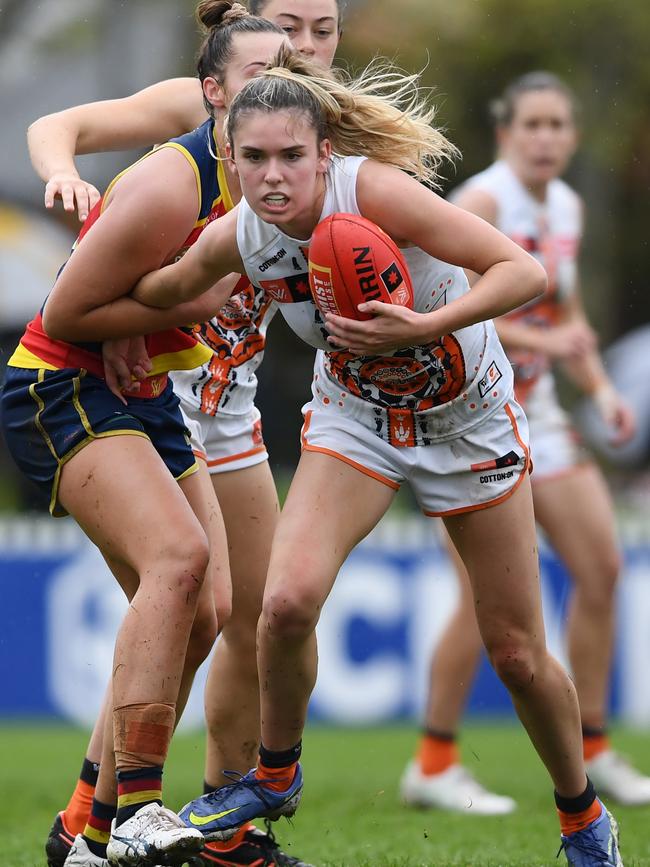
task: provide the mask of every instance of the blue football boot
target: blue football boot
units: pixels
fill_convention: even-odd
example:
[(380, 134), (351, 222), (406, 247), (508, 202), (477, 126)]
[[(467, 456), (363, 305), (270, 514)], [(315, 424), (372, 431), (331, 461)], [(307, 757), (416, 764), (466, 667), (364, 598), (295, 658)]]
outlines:
[(564, 850), (569, 865), (573, 867), (623, 867), (618, 841), (618, 826), (614, 818), (600, 801), (602, 809), (599, 818), (583, 829), (567, 836), (561, 835), (562, 843), (560, 851)]
[(187, 804), (179, 813), (180, 818), (188, 827), (200, 830), (207, 841), (219, 840), (224, 841), (229, 839), (234, 835), (238, 828), (256, 818), (278, 819), (282, 816), (291, 817), (295, 813), (301, 798), (303, 783), (301, 767), (297, 764), (293, 779), (285, 791), (279, 792), (267, 787), (264, 781), (256, 778), (254, 769), (234, 782), (226, 785)]

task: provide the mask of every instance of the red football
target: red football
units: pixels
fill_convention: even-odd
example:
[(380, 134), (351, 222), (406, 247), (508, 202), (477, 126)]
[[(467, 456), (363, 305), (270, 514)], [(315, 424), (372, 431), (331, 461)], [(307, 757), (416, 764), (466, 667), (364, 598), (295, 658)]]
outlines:
[(371, 319), (371, 315), (358, 311), (357, 305), (365, 301), (375, 300), (412, 307), (413, 301), (413, 289), (407, 266), (399, 249), (390, 237), (378, 226), (362, 216), (335, 212), (320, 222), (313, 233), (309, 249), (309, 283), (314, 302), (323, 315), (328, 312), (358, 320)]

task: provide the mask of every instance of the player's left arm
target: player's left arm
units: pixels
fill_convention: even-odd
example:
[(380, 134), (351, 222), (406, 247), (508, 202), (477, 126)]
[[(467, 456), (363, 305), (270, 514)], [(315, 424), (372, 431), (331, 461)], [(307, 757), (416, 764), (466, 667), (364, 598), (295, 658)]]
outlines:
[[(633, 410), (617, 391), (607, 372), (597, 345), (593, 343), (592, 347), (579, 354), (575, 354), (561, 362), (562, 367), (568, 376), (595, 404), (606, 426), (611, 433), (613, 444), (623, 444), (634, 436), (636, 429), (636, 422)], [(576, 290), (569, 295), (562, 305), (564, 323), (571, 326), (577, 332), (592, 332), (585, 312), (580, 293)]]
[(520, 247), (482, 219), (447, 202), (401, 171), (368, 160), (361, 166), (357, 182), (357, 202), (362, 215), (374, 222), (402, 246), (415, 245), (441, 260), (479, 274), (479, 278), (467, 294), (440, 309), (429, 313), (419, 313), (379, 302), (367, 302), (363, 309), (374, 314), (375, 319), (364, 322), (337, 319), (333, 332), (341, 344), (354, 348), (354, 337), (367, 334), (378, 328), (377, 318), (381, 320), (382, 336), (394, 338), (394, 346), (421, 344), (473, 324), (502, 315), (543, 293), (546, 287), (546, 275), (542, 267)]

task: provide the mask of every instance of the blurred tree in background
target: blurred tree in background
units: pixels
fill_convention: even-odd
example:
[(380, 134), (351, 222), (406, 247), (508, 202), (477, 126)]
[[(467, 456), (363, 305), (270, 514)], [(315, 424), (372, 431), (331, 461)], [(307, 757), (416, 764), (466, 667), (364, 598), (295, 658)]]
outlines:
[(405, 69), (424, 69), (424, 82), (435, 87), (440, 99), (440, 121), (463, 153), (463, 160), (449, 177), (450, 186), (488, 165), (495, 153), (487, 106), (513, 78), (535, 69), (549, 69), (562, 77), (575, 91), (581, 106), (582, 143), (568, 179), (586, 200), (587, 226), (583, 258), (583, 276), (585, 301), (601, 333), (607, 339), (650, 319), (650, 294), (646, 291), (648, 200), (650, 184), (650, 4), (644, 0), (522, 0), (515, 4), (507, 0), (404, 0), (399, 5), (384, 0), (353, 7), (339, 55), (356, 62), (378, 52), (396, 58)]

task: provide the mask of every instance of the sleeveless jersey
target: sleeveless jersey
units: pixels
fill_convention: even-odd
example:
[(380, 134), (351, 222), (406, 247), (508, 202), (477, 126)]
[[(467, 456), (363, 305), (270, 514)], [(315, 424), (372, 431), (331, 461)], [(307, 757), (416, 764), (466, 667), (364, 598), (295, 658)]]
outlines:
[[(182, 398), (184, 407), (188, 405), (208, 415), (224, 414), (246, 415), (252, 411), (257, 387), (256, 370), (263, 358), (268, 325), (276, 310), (276, 305), (261, 290), (253, 288), (245, 278), (218, 314), (209, 321), (195, 326), (192, 333), (210, 350), (209, 357), (193, 369), (179, 369), (173, 371), (174, 388)], [(196, 172), (201, 198), (201, 205), (195, 228), (178, 254), (178, 259), (196, 241), (204, 227), (233, 208), (233, 203), (228, 186), (224, 164), (219, 157), (213, 122), (211, 119), (192, 132), (171, 140), (160, 147), (173, 147), (184, 154)]]
[[(508, 314), (511, 319), (539, 327), (550, 327), (558, 321), (561, 305), (577, 288), (577, 257), (582, 231), (582, 219), (580, 199), (567, 184), (557, 178), (549, 183), (545, 202), (540, 202), (532, 196), (505, 161), (497, 161), (485, 170), (466, 181), (460, 189), (475, 188), (489, 193), (495, 200), (497, 207), (496, 227), (535, 257), (546, 270), (548, 277), (548, 289), (545, 295)], [(550, 372), (550, 363), (546, 355), (520, 350), (510, 350), (509, 355), (514, 367), (517, 398), (524, 402), (541, 376)]]
[[(233, 295), (217, 317), (192, 329), (173, 329), (145, 337), (146, 343), (153, 365), (150, 375), (139, 391), (139, 396), (156, 395), (164, 385), (160, 373), (173, 370), (175, 386), (187, 384), (182, 397), (187, 400), (189, 395), (203, 411), (214, 414), (221, 405), (237, 406), (237, 412), (248, 413), (252, 407), (256, 389), (255, 370), (262, 360), (267, 326), (275, 310), (263, 292), (255, 292), (245, 280), (238, 294)], [(195, 225), (176, 255), (177, 260), (195, 242), (206, 225), (229, 211), (233, 206), (222, 161), (217, 156), (217, 147), (213, 120), (209, 120), (196, 129), (161, 145), (145, 155), (145, 159), (162, 148), (173, 148), (183, 154), (192, 167), (196, 176), (199, 206)], [(40, 314), (29, 325), (18, 349), (9, 363), (21, 367), (44, 367), (54, 369), (64, 367), (82, 367), (103, 378), (100, 343), (70, 344), (52, 340), (43, 332)], [(82, 228), (76, 246), (103, 211), (110, 192), (129, 167), (114, 179)]]
[[(335, 402), (352, 416), (368, 424), (376, 434), (395, 445), (414, 446), (457, 437), (500, 408), (511, 395), (513, 374), (490, 321), (472, 325), (427, 344), (396, 351), (391, 356), (356, 357), (346, 351), (331, 351), (324, 322), (310, 295), (307, 264), (309, 240), (294, 239), (259, 218), (243, 199), (238, 211), (237, 242), (248, 278), (278, 303), (281, 313), (298, 336), (317, 349), (313, 391), (324, 403)], [(470, 291), (463, 269), (441, 261), (413, 246), (402, 250), (411, 275), (414, 291), (414, 309), (423, 314), (434, 310)], [(335, 212), (360, 214), (356, 198), (356, 179), (363, 157), (333, 158), (326, 177), (326, 192), (321, 219)]]

